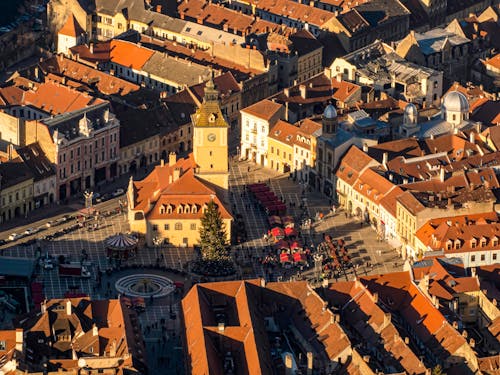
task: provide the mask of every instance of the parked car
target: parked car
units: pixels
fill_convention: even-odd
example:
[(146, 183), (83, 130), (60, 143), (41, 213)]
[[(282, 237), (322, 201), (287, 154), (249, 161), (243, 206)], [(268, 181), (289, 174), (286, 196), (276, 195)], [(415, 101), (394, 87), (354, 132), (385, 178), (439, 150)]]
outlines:
[(36, 233), (40, 230), (37, 228), (30, 227), (32, 228), (28, 228), (24, 233), (26, 235), (31, 235)]
[(125, 193), (124, 189), (120, 188), (118, 189), (116, 189), (112, 194), (113, 197), (117, 197), (124, 194)]
[(11, 233), (13, 234), (10, 234), (8, 238), (10, 241), (14, 241), (22, 237), (22, 235), (15, 233)]

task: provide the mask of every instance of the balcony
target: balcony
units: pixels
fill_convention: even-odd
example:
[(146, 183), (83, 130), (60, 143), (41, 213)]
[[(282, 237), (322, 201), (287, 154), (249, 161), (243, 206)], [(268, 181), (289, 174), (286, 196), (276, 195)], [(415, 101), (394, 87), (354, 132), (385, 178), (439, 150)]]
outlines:
[(250, 129), (250, 132), (254, 134), (257, 134), (257, 128), (254, 128)]

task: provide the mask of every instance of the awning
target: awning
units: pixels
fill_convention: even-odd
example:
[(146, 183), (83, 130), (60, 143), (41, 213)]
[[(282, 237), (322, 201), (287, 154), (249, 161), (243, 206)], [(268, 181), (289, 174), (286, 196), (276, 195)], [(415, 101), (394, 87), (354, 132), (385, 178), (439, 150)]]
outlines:
[(137, 246), (138, 240), (137, 238), (126, 234), (121, 233), (114, 236), (108, 237), (105, 242), (108, 249), (119, 250), (124, 250), (131, 249)]
[(35, 260), (31, 259), (15, 257), (0, 257), (0, 276), (13, 277), (20, 277), (31, 278), (34, 272), (35, 264)]
[(278, 227), (275, 227), (271, 229), (271, 234), (275, 237), (282, 237), (284, 236), (284, 232), (282, 228)]
[(290, 227), (286, 227), (284, 230), (285, 235), (289, 237), (296, 236), (297, 236), (298, 233), (297, 232), (294, 228)]
[(282, 263), (291, 262), (291, 255), (287, 253), (281, 253), (280, 256), (280, 262)]
[(306, 261), (306, 257), (305, 254), (299, 253), (297, 252), (293, 254), (294, 263), (295, 262), (304, 262)]
[(290, 244), (290, 249), (294, 250), (297, 249), (302, 249), (302, 245), (299, 242), (295, 241), (294, 242)]

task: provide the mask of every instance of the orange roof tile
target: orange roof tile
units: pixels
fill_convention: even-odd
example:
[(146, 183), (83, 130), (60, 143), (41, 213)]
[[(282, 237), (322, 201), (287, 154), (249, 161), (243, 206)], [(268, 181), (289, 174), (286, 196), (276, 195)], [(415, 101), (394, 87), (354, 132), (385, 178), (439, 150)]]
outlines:
[(500, 53), (498, 53), (498, 54), (491, 58), (486, 60), (485, 63), (487, 65), (489, 65), (496, 69), (499, 69), (500, 71)]
[(282, 120), (278, 120), (274, 126), (270, 129), (268, 137), (289, 146), (293, 146), (296, 140), (296, 136), (298, 132), (299, 128), (298, 127), (287, 122)]
[(260, 118), (268, 121), (279, 111), (284, 107), (280, 104), (267, 99), (264, 99), (252, 105), (241, 110), (243, 112)]
[(67, 36), (78, 37), (85, 32), (78, 22), (75, 18), (73, 14), (71, 13), (68, 17), (65, 23), (61, 29), (59, 30), (59, 34), (65, 35)]
[(117, 39), (113, 39), (110, 43), (110, 60), (114, 63), (137, 70), (141, 70), (144, 65), (151, 57), (154, 53), (154, 51), (140, 46), (134, 43)]

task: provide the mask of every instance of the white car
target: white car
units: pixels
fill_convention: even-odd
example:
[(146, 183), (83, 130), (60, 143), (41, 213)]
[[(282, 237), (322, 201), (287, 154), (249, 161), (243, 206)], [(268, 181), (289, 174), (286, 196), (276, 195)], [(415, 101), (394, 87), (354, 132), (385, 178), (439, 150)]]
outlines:
[(14, 241), (22, 237), (21, 235), (16, 233), (11, 233), (13, 234), (10, 234), (8, 238), (10, 241)]
[(124, 192), (124, 189), (118, 188), (120, 189), (116, 189), (112, 194), (113, 197), (116, 197), (121, 195), (124, 194), (125, 190)]
[(51, 259), (44, 259), (42, 265), (44, 269), (53, 269), (54, 267), (53, 263)]
[(40, 230), (37, 228), (35, 228), (31, 227), (33, 228), (29, 228), (23, 233), (26, 235), (31, 235), (36, 233)]

